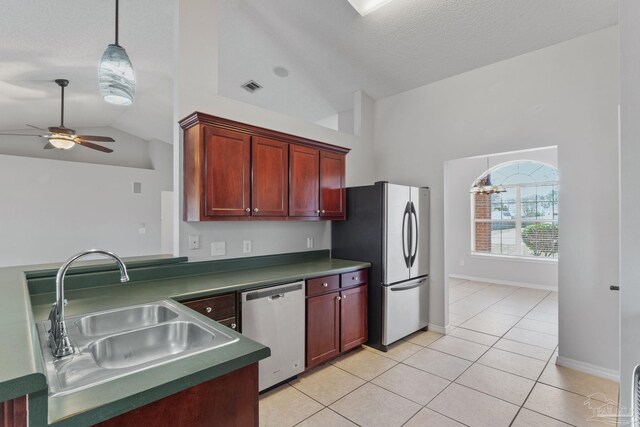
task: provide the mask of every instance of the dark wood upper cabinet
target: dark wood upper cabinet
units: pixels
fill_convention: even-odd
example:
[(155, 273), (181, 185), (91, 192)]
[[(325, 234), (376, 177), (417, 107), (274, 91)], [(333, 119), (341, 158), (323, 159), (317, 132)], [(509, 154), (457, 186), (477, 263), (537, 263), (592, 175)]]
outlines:
[(346, 219), (346, 211), (345, 207), (346, 203), (345, 176), (345, 158), (344, 154), (321, 151), (320, 154), (320, 216), (324, 219)]
[(319, 164), (320, 154), (319, 150), (302, 146), (295, 145), (291, 145), (290, 150), (290, 172), (289, 215), (295, 217), (319, 217), (320, 210), (319, 207)]
[(180, 121), (184, 134), (184, 221), (251, 220), (336, 220), (345, 219), (345, 157), (349, 149), (197, 112)]
[(356, 287), (341, 292), (341, 336), (340, 351), (344, 352), (356, 347), (366, 342), (368, 338), (367, 311), (367, 285)]
[(286, 217), (288, 215), (289, 193), (288, 173), (289, 169), (289, 144), (276, 140), (260, 137), (252, 137), (252, 216)]
[(246, 134), (209, 127), (204, 127), (205, 173), (205, 216), (242, 216), (249, 215), (251, 188), (251, 152), (250, 137)]

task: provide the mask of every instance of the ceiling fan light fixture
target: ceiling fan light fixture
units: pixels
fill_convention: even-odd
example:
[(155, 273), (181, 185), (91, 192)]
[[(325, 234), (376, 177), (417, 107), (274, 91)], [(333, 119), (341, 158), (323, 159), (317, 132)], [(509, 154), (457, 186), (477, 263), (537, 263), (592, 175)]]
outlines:
[(128, 56), (125, 49), (118, 44), (119, 26), (119, 0), (115, 0), (115, 42), (107, 47), (102, 56), (99, 67), (99, 84), (101, 95), (106, 102), (117, 105), (127, 106), (132, 104), (134, 99), (136, 82), (134, 69)]
[(99, 84), (102, 97), (106, 102), (114, 104), (127, 106), (133, 103), (135, 92), (135, 74), (131, 63), (125, 49), (116, 44), (110, 44), (105, 51), (100, 62), (99, 71)]
[(71, 139), (62, 135), (53, 135), (52, 137), (48, 139), (49, 143), (55, 147), (56, 148), (66, 150), (72, 148), (75, 144), (75, 142)]

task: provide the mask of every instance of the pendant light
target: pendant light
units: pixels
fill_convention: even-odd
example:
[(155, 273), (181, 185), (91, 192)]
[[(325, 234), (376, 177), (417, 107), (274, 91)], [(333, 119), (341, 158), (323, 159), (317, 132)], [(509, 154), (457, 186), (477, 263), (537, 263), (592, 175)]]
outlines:
[(493, 185), (491, 182), (491, 175), (489, 171), (489, 157), (487, 157), (487, 170), (486, 174), (475, 180), (470, 192), (474, 194), (493, 194), (506, 192), (506, 190), (503, 186), (497, 185)]
[(135, 92), (135, 73), (125, 49), (118, 44), (118, 12), (119, 0), (115, 0), (116, 9), (115, 14), (115, 44), (109, 44), (101, 59), (99, 67), (99, 84), (101, 95), (106, 102), (113, 104), (126, 106), (132, 104)]

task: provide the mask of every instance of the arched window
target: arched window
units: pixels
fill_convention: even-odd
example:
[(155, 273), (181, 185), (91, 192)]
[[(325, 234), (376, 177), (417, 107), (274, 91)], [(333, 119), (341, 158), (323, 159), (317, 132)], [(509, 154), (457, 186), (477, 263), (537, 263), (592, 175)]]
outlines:
[(488, 176), (492, 185), (502, 187), (506, 191), (490, 194), (471, 192), (472, 204), (472, 252), (488, 254), (523, 257), (531, 257), (558, 258), (558, 172), (555, 167), (536, 161), (520, 160), (501, 164), (488, 170), (473, 183), (477, 183)]

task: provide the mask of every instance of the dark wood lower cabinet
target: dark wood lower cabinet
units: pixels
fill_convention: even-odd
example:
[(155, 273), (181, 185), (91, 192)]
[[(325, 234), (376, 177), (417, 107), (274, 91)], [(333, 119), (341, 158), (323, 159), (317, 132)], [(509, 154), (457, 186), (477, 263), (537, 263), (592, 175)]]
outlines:
[(0, 427), (27, 427), (27, 396), (23, 396), (18, 398), (0, 403)]
[(158, 427), (162, 426), (183, 427), (241, 427), (258, 426), (258, 363), (248, 366), (214, 379), (195, 386), (97, 424), (101, 427)]
[(364, 285), (341, 292), (341, 334), (340, 351), (344, 352), (354, 348), (366, 342), (368, 338), (367, 311), (367, 306), (368, 302), (367, 295), (367, 286)]
[(350, 280), (346, 279), (347, 274), (329, 276), (307, 280), (306, 318), (306, 369), (311, 368), (329, 360), (366, 342), (368, 338), (368, 300), (367, 269), (348, 274)]
[(339, 291), (327, 294), (308, 298), (306, 302), (307, 327), (306, 334), (306, 367), (310, 368), (330, 359), (336, 356), (340, 353), (340, 316)]

